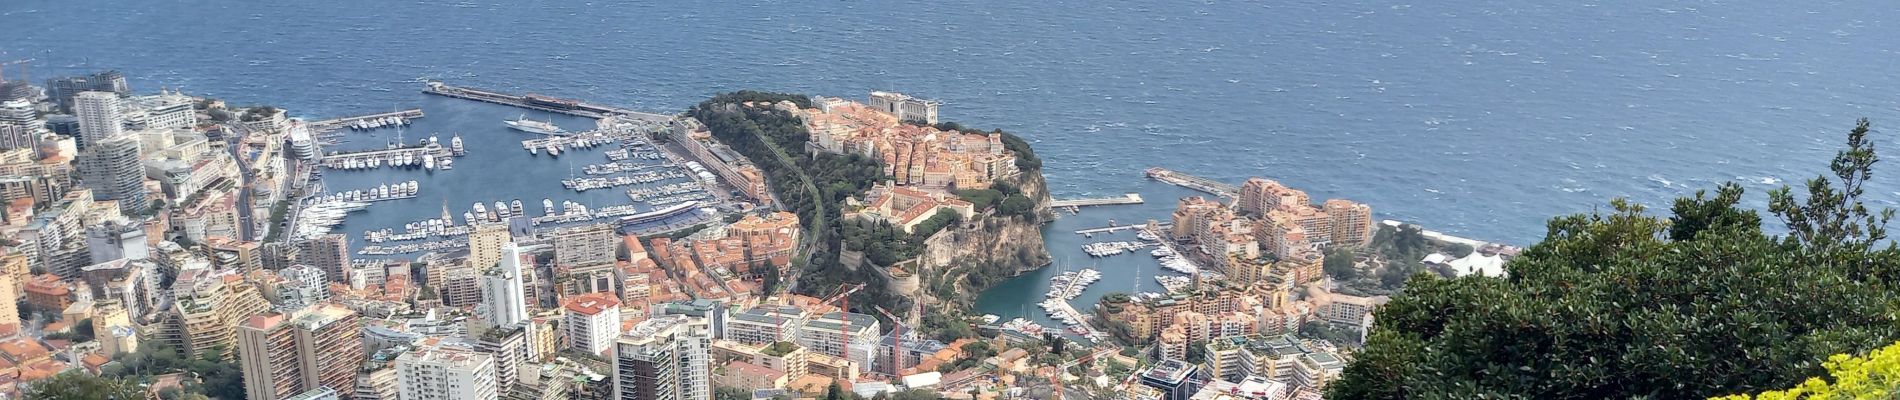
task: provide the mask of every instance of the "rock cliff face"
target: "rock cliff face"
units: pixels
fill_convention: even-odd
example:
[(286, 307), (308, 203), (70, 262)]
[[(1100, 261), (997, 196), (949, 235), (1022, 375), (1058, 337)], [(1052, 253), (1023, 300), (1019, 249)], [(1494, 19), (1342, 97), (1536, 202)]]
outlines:
[(1015, 183), (1025, 194), (1038, 202), (1035, 218), (984, 216), (969, 219), (953, 229), (946, 229), (928, 239), (920, 259), (921, 293), (911, 293), (932, 302), (969, 302), (983, 290), (1005, 278), (1012, 277), (1048, 264), (1051, 258), (1045, 247), (1041, 230), (1043, 222), (1053, 218), (1046, 182), (1039, 172), (1024, 173)]

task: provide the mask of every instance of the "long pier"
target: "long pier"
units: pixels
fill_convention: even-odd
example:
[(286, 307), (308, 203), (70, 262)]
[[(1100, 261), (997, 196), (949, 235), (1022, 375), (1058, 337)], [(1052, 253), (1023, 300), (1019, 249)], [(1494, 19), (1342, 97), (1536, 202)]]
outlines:
[(1102, 198), (1093, 198), (1062, 200), (1055, 200), (1051, 202), (1051, 207), (1082, 207), (1093, 206), (1116, 205), (1143, 204), (1144, 200), (1138, 193), (1128, 193), (1122, 196)]
[(669, 121), (671, 117), (666, 115), (642, 112), (621, 108), (587, 103), (574, 100), (560, 99), (531, 94), (527, 95), (517, 95), (487, 90), (454, 86), (437, 81), (430, 81), (423, 93), (511, 106), (540, 111), (600, 119), (617, 116), (623, 116), (659, 122)]
[(425, 116), (422, 110), (418, 108), (393, 112), (382, 113), (350, 117), (337, 118), (333, 119), (318, 121), (311, 123), (311, 129), (318, 131), (327, 130), (348, 125), (348, 124), (363, 120), (376, 119), (391, 117), (399, 117), (405, 119), (412, 119), (421, 118)]
[(1237, 197), (1239, 190), (1238, 186), (1217, 181), (1210, 179), (1173, 171), (1158, 167), (1147, 169), (1146, 174), (1149, 178), (1203, 192), (1226, 198), (1233, 198)]

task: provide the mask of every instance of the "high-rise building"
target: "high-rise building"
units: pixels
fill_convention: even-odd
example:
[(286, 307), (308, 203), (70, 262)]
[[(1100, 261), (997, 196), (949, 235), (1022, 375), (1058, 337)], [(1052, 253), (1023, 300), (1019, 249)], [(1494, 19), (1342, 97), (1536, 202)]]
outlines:
[(0, 273), (0, 336), (10, 336), (20, 332), (21, 324), (18, 307), (18, 294), (11, 289), (16, 285), (16, 277), (11, 274)]
[(398, 357), (395, 363), (398, 374), (398, 386), (401, 400), (496, 400), (499, 394), (496, 384), (496, 374), (493, 357), (468, 347), (445, 343), (436, 347), (422, 349), (406, 353)]
[(116, 71), (104, 71), (84, 76), (64, 77), (49, 79), (46, 86), (48, 96), (58, 103), (61, 108), (70, 112), (75, 106), (75, 99), (79, 93), (90, 91), (109, 92), (119, 96), (130, 96), (131, 90), (123, 74)]
[(143, 183), (145, 175), (142, 164), (139, 143), (135, 138), (122, 135), (103, 138), (90, 144), (78, 156), (78, 165), (84, 185), (93, 190), (94, 200), (117, 200), (122, 214), (132, 216), (141, 214), (149, 207)]
[(612, 224), (595, 224), (559, 232), (554, 241), (555, 266), (577, 267), (612, 263), (615, 261), (617, 248), (620, 242)]
[(1365, 204), (1341, 199), (1332, 199), (1324, 202), (1323, 209), (1330, 219), (1329, 224), (1330, 230), (1329, 234), (1331, 242), (1335, 245), (1364, 246), (1370, 242), (1373, 232), (1370, 206)]
[(510, 325), (489, 327), (479, 330), (471, 329), (470, 332), (477, 350), (490, 355), (494, 361), (497, 392), (507, 393), (514, 388), (525, 368), (533, 368), (527, 364), (530, 360), (529, 353), (527, 323), (518, 323)]
[(528, 319), (527, 300), (524, 293), (523, 273), (519, 249), (513, 242), (503, 244), (499, 263), (493, 266), (482, 268), (484, 272), (481, 281), (483, 317), (490, 326), (511, 327), (524, 323)]
[(612, 347), (614, 339), (619, 336), (620, 322), (620, 303), (612, 293), (587, 293), (569, 298), (564, 305), (567, 311), (564, 322), (571, 347), (577, 351), (597, 355), (604, 354)]
[(281, 313), (268, 313), (250, 317), (237, 329), (238, 357), (244, 378), (246, 399), (275, 400), (286, 398), (308, 389), (302, 380), (303, 375), (294, 333), (287, 321), (291, 316)]
[(614, 361), (615, 400), (709, 400), (713, 397), (710, 370), (711, 328), (704, 319), (681, 315), (666, 315), (643, 321), (617, 340)]
[[(234, 349), (236, 327), (250, 316), (267, 311), (270, 305), (253, 285), (248, 284), (237, 276), (234, 271), (216, 271), (203, 267), (181, 269), (175, 279), (172, 291), (174, 299), (170, 309), (161, 314), (155, 338), (175, 349), (186, 358), (198, 358), (214, 348)], [(229, 359), (232, 353), (226, 350), (221, 358)]]
[(78, 148), (82, 150), (108, 138), (120, 136), (123, 131), (123, 112), (119, 95), (110, 92), (89, 91), (76, 94), (74, 101), (74, 110), (79, 122)]
[(297, 241), (296, 262), (322, 269), (329, 280), (333, 282), (349, 282), (348, 273), (349, 254), (348, 249), (348, 236), (341, 234), (330, 234)]
[(505, 224), (478, 224), (468, 236), (470, 256), (468, 258), (470, 265), (477, 270), (485, 270), (500, 261), (502, 247), (511, 240), (510, 234)]

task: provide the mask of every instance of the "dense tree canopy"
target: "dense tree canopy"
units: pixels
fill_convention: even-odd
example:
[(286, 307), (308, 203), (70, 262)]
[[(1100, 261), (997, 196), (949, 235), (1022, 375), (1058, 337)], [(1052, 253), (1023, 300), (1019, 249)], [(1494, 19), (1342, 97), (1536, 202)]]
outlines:
[(144, 389), (131, 381), (98, 377), (78, 371), (68, 371), (47, 379), (28, 383), (24, 391), (25, 398), (40, 400), (140, 400), (145, 398)]
[(1890, 212), (1869, 212), (1858, 197), (1876, 159), (1864, 122), (1849, 135), (1848, 146), (1831, 164), (1835, 178), (1810, 181), (1805, 201), (1781, 190), (1771, 195), (1771, 211), (1789, 226), (1785, 237), (1764, 233), (1756, 212), (1738, 206), (1744, 190), (1732, 184), (1676, 202), (1669, 218), (1650, 215), (1640, 206), (1617, 200), (1610, 211), (1553, 218), (1546, 238), (1509, 262), (1509, 278), (1414, 276), (1404, 292), (1380, 310), (1368, 343), (1329, 391), (1329, 399), (1475, 398), (1603, 399), (1622, 398), (1684, 399), (1793, 387), (1824, 372), (1823, 361), (1832, 354), (1861, 354), (1900, 338), (1900, 252), (1885, 240), (1883, 226)]

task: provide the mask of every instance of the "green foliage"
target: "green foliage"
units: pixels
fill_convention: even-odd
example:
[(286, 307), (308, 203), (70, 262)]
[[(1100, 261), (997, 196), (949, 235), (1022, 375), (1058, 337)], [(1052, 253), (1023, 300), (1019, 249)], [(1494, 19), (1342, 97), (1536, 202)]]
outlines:
[(98, 377), (78, 371), (67, 371), (50, 378), (25, 384), (24, 398), (40, 400), (141, 400), (145, 398), (143, 388), (131, 381)]
[(1837, 181), (1831, 182), (1825, 177), (1818, 177), (1807, 181), (1808, 196), (1805, 202), (1798, 202), (1786, 186), (1770, 192), (1770, 210), (1783, 220), (1790, 231), (1789, 240), (1822, 249), (1831, 249), (1837, 247), (1863, 247), (1886, 240), (1885, 224), (1894, 216), (1894, 209), (1885, 209), (1874, 215), (1857, 199), (1865, 192), (1863, 187), (1871, 176), (1871, 167), (1878, 162), (1873, 143), (1866, 138), (1871, 125), (1864, 117), (1848, 135), (1847, 142), (1848, 148), (1838, 153), (1829, 166)]
[(1715, 197), (1701, 196), (1677, 202), (1670, 220), (1646, 214), (1643, 207), (1616, 200), (1611, 211), (1554, 218), (1546, 238), (1511, 261), (1509, 279), (1414, 277), (1403, 292), (1378, 311), (1377, 328), (1338, 381), (1328, 387), (1328, 399), (1447, 398), (1532, 398), (1547, 399), (1696, 398), (1795, 386), (1824, 372), (1823, 357), (1834, 354), (1859, 354), (1891, 343), (1900, 333), (1900, 250), (1871, 246), (1882, 239), (1888, 212), (1867, 212), (1858, 188), (1875, 160), (1862, 123), (1849, 137), (1849, 148), (1833, 162), (1839, 186), (1810, 184), (1807, 203), (1796, 203), (1785, 189), (1771, 195), (1771, 209), (1790, 226), (1786, 239), (1764, 235), (1753, 212), (1738, 207), (1739, 187), (1723, 187)]
[(1037, 202), (1021, 194), (1013, 194), (1003, 199), (997, 207), (997, 211), (999, 215), (1012, 216), (1024, 216), (1033, 215), (1035, 211)]
[(62, 332), (46, 335), (45, 339), (51, 339), (68, 340), (77, 343), (90, 341), (94, 339), (95, 335), (92, 325), (92, 319), (88, 318), (72, 324), (70, 332)]
[(1323, 269), (1326, 274), (1339, 281), (1349, 281), (1355, 279), (1358, 272), (1354, 264), (1355, 255), (1351, 251), (1341, 248), (1336, 248), (1327, 253), (1323, 261)]
[(733, 103), (756, 102), (776, 103), (782, 101), (790, 101), (794, 103), (800, 108), (812, 108), (809, 96), (784, 93), (768, 92), (748, 90), (741, 91), (718, 94), (707, 102), (710, 103)]
[(1300, 325), (1299, 336), (1305, 338), (1325, 340), (1341, 346), (1355, 345), (1359, 343), (1360, 334), (1357, 329), (1336, 326), (1324, 321), (1310, 320)]
[(1891, 399), (1900, 394), (1900, 342), (1874, 351), (1866, 357), (1853, 357), (1846, 354), (1835, 354), (1823, 364), (1833, 382), (1816, 377), (1807, 379), (1798, 386), (1785, 390), (1764, 392), (1756, 395), (1739, 394), (1721, 397), (1715, 400), (1772, 400), (1827, 399)]
[(721, 386), (715, 389), (714, 400), (752, 400), (751, 391), (742, 388)]
[(973, 204), (973, 208), (979, 211), (986, 210), (994, 205), (1004, 197), (1004, 194), (994, 189), (958, 189), (953, 191), (960, 199)]

